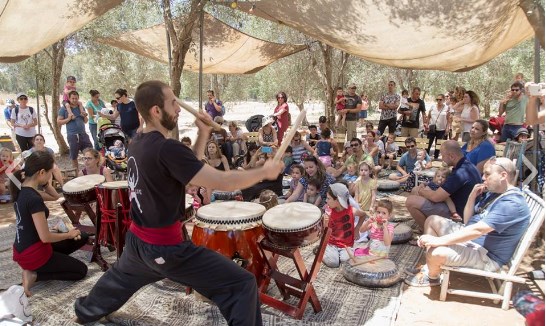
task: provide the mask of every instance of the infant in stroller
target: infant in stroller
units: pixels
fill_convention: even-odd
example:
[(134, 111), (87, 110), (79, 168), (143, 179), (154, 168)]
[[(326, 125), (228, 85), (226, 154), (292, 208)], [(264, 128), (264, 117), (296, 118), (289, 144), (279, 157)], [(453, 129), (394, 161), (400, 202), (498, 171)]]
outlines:
[(107, 154), (109, 154), (115, 159), (125, 159), (126, 156), (126, 152), (125, 147), (122, 141), (118, 139), (114, 143), (114, 145), (109, 147), (108, 150)]

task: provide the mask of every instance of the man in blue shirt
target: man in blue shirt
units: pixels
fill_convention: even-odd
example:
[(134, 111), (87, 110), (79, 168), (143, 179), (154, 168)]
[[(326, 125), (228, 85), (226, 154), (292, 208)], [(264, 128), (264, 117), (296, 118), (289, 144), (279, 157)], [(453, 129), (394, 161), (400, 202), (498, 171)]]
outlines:
[[(412, 194), (406, 199), (406, 206), (409, 212), (422, 229), (427, 217), (433, 215), (439, 215), (446, 218), (450, 218), (457, 214), (462, 217), (467, 198), (475, 185), (481, 182), (480, 173), (474, 165), (464, 157), (463, 153), (457, 141), (449, 140), (442, 144), (441, 151), (442, 159), (448, 166), (454, 167), (444, 184), (435, 190), (427, 188), (423, 183), (413, 189)], [(445, 200), (449, 197), (454, 203), (456, 208), (456, 212), (450, 212)]]
[(414, 276), (407, 277), (406, 283), (413, 286), (435, 286), (440, 285), (440, 274), (442, 265), (458, 267), (467, 267), (487, 271), (496, 271), (510, 260), (530, 222), (530, 211), (521, 190), (513, 186), (516, 176), (516, 166), (509, 158), (493, 158), (484, 165), (483, 184), (476, 184), (469, 195), (464, 211), (464, 225), (451, 221), (439, 216), (429, 216), (425, 223), (425, 234), (419, 238), (418, 245), (427, 249), (426, 261), (428, 266)]
[(4, 110), (4, 116), (7, 124), (9, 128), (13, 130), (13, 126), (11, 122), (11, 116), (12, 110), (16, 107), (15, 102), (13, 99), (8, 99), (6, 102), (7, 105)]
[(69, 102), (73, 115), (71, 117), (64, 106), (60, 109), (58, 114), (57, 123), (61, 126), (66, 124), (67, 139), (70, 149), (69, 154), (73, 166), (77, 171), (78, 167), (78, 162), (77, 160), (79, 151), (83, 151), (84, 149), (93, 147), (90, 140), (89, 136), (86, 132), (85, 125), (88, 121), (88, 116), (83, 107), (79, 102), (79, 94), (75, 91), (71, 91), (69, 94)]

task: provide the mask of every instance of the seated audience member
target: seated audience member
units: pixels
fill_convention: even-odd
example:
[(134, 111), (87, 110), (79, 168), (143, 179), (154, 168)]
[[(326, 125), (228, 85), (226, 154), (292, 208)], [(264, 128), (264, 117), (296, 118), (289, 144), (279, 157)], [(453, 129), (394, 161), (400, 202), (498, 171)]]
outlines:
[[(448, 177), (451, 173), (450, 169), (446, 167), (442, 167), (437, 169), (434, 176), (433, 181), (428, 183), (426, 189), (436, 190), (445, 183)], [(451, 219), (457, 222), (462, 222), (462, 219), (457, 212), (454, 202), (448, 197), (445, 202), (449, 209), (451, 213)], [(414, 188), (413, 193), (417, 195), (418, 188)]]
[(516, 175), (516, 168), (513, 162), (506, 158), (493, 158), (484, 165), (483, 184), (475, 184), (468, 196), (468, 200), (464, 209), (464, 224), (456, 223), (438, 216), (431, 216), (427, 218), (424, 227), (424, 234), (418, 239), (418, 245), (427, 249), (426, 266), (417, 275), (408, 277), (405, 282), (412, 286), (436, 286), (440, 285), (441, 266), (467, 267), (487, 271), (497, 271), (504, 265), (508, 263), (528, 226), (530, 218), (530, 211), (521, 190), (513, 186)]
[[(264, 180), (248, 188), (241, 190), (244, 201), (251, 201), (259, 197), (260, 193), (265, 190), (270, 190), (278, 196), (282, 196), (282, 190), (283, 186), (282, 184), (284, 175), (282, 170), (278, 176), (276, 180)], [(272, 151), (268, 153), (262, 153), (262, 158), (257, 162), (255, 166), (263, 166), (266, 160), (273, 158), (276, 152), (276, 148), (272, 146)]]
[(276, 193), (270, 190), (264, 190), (260, 193), (259, 198), (259, 203), (265, 207), (267, 211), (268, 210), (278, 205), (278, 197)]
[(388, 257), (394, 233), (395, 224), (391, 222), (393, 215), (393, 207), (392, 202), (387, 199), (378, 201), (374, 215), (374, 216), (365, 221), (360, 228), (360, 232), (369, 232), (370, 236), (370, 240), (367, 248), (362, 248), (355, 250), (355, 255), (360, 256), (367, 256)]
[(319, 207), (322, 200), (319, 193), (319, 190), (321, 186), (319, 180), (315, 179), (311, 179), (308, 184), (307, 189), (304, 195), (303, 202), (311, 204), (316, 206)]
[(357, 181), (358, 176), (357, 169), (357, 164), (353, 162), (350, 162), (347, 166), (346, 173), (342, 175), (344, 176), (341, 178), (349, 184), (350, 185)]
[(350, 140), (350, 145), (352, 153), (345, 161), (343, 166), (337, 169), (333, 168), (334, 167), (328, 168), (328, 172), (334, 177), (338, 177), (344, 173), (347, 169), (347, 165), (351, 163), (358, 165), (361, 161), (365, 161), (371, 166), (375, 166), (372, 157), (367, 154), (369, 153), (364, 152), (362, 145), (362, 141), (356, 137)]
[(371, 131), (369, 132), (368, 132), (365, 139), (363, 139), (364, 147), (369, 156), (373, 159), (374, 165), (378, 165), (380, 152), (381, 152), (381, 148), (376, 144), (376, 133), (372, 131)]
[(290, 169), (291, 167), (294, 163), (293, 155), (293, 151), (291, 146), (287, 146), (282, 158), (285, 166), (284, 173), (286, 175), (290, 174)]
[(375, 207), (376, 202), (377, 188), (377, 181), (374, 176), (372, 167), (365, 162), (360, 162), (359, 167), (359, 177), (356, 181), (353, 186), (354, 197), (358, 201), (360, 208), (364, 211), (373, 211)]
[(190, 137), (183, 137), (181, 140), (182, 144), (186, 145), (187, 147), (192, 148), (192, 141)]
[[(9, 181), (8, 176), (7, 178), (7, 173), (12, 173), (15, 171), (19, 170), (20, 166), (17, 164), (13, 165), (13, 171), (8, 171), (12, 165), (14, 161), (14, 157), (12, 152), (9, 148), (1, 147), (0, 150), (0, 195), (7, 195), (7, 188), (6, 186)], [(0, 203), (5, 203), (9, 202), (9, 199), (1, 199)]]
[(290, 145), (292, 148), (292, 156), (294, 163), (299, 164), (303, 163), (302, 162), (302, 157), (303, 157), (305, 153), (314, 153), (314, 149), (304, 140), (302, 138), (301, 134), (297, 131), (296, 131), (290, 143)]
[(258, 150), (258, 146), (254, 143), (249, 143), (247, 153), (245, 154), (243, 163), (242, 168), (246, 170), (255, 167), (255, 164), (259, 154), (262, 152)]
[(528, 140), (529, 136), (529, 131), (525, 128), (520, 128), (516, 133), (515, 140), (516, 142), (521, 143)]
[[(219, 130), (211, 129), (211, 140), (213, 140), (217, 143), (221, 150), (221, 152), (226, 158), (228, 162), (231, 162), (233, 155), (231, 143), (229, 143), (229, 137), (227, 131), (222, 128)], [(214, 121), (220, 125), (223, 125), (224, 119), (220, 116), (214, 117)]]
[(358, 204), (350, 195), (349, 191), (345, 185), (340, 183), (334, 183), (329, 186), (327, 192), (327, 198), (326, 203), (329, 209), (329, 214), (325, 214), (325, 221), (328, 221), (328, 226), (332, 231), (323, 258), (323, 262), (327, 267), (336, 268), (342, 263), (350, 259), (348, 251), (352, 252), (355, 239), (355, 230), (360, 230), (364, 219), (360, 217), (360, 222), (355, 229), (354, 224), (355, 218), (355, 211), (360, 211)]
[(197, 185), (188, 184), (185, 188), (186, 190), (186, 194), (188, 194), (192, 196), (193, 200), (192, 205), (194, 209), (198, 209), (203, 206), (211, 203), (211, 195), (207, 190), (206, 188), (197, 186)]
[(94, 174), (98, 174), (104, 176), (106, 182), (110, 182), (114, 181), (111, 172), (108, 168), (104, 166), (102, 157), (98, 151), (92, 148), (88, 148), (83, 151), (84, 168), (79, 171), (78, 175), (81, 176)]
[[(389, 174), (389, 180), (395, 180), (401, 182), (405, 181), (409, 187), (413, 187), (415, 183), (415, 176), (414, 171), (415, 165), (418, 160), (418, 151), (416, 145), (416, 141), (414, 137), (409, 137), (405, 140), (405, 144), (408, 151), (402, 155), (400, 159), (396, 168), (397, 172)], [(425, 169), (428, 169), (432, 167), (432, 163), (429, 155), (425, 153), (424, 161), (426, 162)]]
[(247, 149), (245, 138), (244, 134), (235, 121), (231, 121), (228, 125), (229, 130), (228, 137), (229, 144), (232, 146), (232, 152), (234, 157), (246, 153)]
[(211, 140), (207, 144), (205, 151), (205, 156), (209, 165), (213, 167), (218, 170), (228, 171), (230, 170), (228, 161), (226, 157), (222, 153), (218, 145), (215, 141)]
[(489, 125), (487, 121), (480, 119), (473, 123), (470, 133), (470, 140), (462, 146), (462, 150), (467, 159), (476, 166), (479, 172), (483, 173), (483, 166), (490, 157), (495, 156), (495, 148), (489, 139), (488, 135)]
[(463, 217), (463, 211), (467, 199), (475, 184), (480, 183), (481, 179), (480, 175), (476, 167), (465, 158), (457, 141), (448, 140), (442, 144), (441, 149), (442, 160), (449, 166), (453, 167), (452, 173), (447, 178), (444, 184), (435, 190), (427, 189), (424, 184), (419, 184), (406, 201), (406, 206), (410, 214), (422, 229), (426, 218), (431, 215), (439, 215), (449, 219), (452, 215), (452, 213), (445, 202), (448, 197), (452, 199), (455, 205), (457, 214)]
[(258, 142), (260, 146), (270, 147), (273, 146), (278, 146), (277, 131), (272, 127), (273, 119), (267, 116), (262, 118), (262, 127), (258, 131), (259, 135), (258, 136)]
[(291, 196), (286, 199), (287, 202), (293, 202), (300, 198), (301, 195), (306, 192), (308, 183), (310, 179), (314, 178), (318, 179), (321, 184), (320, 193), (322, 200), (321, 207), (325, 204), (326, 200), (326, 194), (330, 185), (335, 182), (334, 177), (327, 173), (325, 168), (321, 161), (314, 156), (308, 156), (303, 160), (303, 164), (305, 171), (304, 176), (300, 178), (299, 183), (296, 188), (291, 195)]
[(312, 148), (316, 148), (315, 147), (317, 143), (321, 138), (321, 136), (322, 130), (319, 134), (316, 125), (310, 125), (309, 128), (309, 133), (306, 137), (306, 140)]
[(316, 142), (315, 151), (315, 155), (322, 161), (326, 168), (332, 166), (332, 157), (335, 156), (335, 152), (329, 138), (330, 138), (331, 133), (330, 129), (324, 129), (320, 135), (321, 139)]
[[(389, 134), (387, 138), (387, 142), (385, 146), (385, 151), (383, 155), (381, 155), (380, 165), (384, 168), (392, 169), (393, 164), (393, 160), (395, 160), (399, 149), (398, 145), (395, 142), (395, 138), (396, 138), (395, 134)], [(389, 160), (387, 164), (385, 164), (385, 160)]]
[[(293, 164), (290, 168), (292, 178), (290, 182), (290, 188), (286, 194), (285, 196), (286, 198), (290, 197), (297, 187), (299, 183), (300, 178), (304, 175), (304, 169), (303, 165), (295, 164)], [(294, 200), (297, 202), (303, 202), (304, 192), (301, 192), (299, 197)]]
[[(13, 258), (23, 270), (22, 277), (22, 282), (25, 294), (31, 296), (31, 288), (36, 281), (55, 280), (79, 280), (85, 277), (87, 273), (87, 267), (85, 263), (68, 255), (87, 244), (88, 236), (80, 233), (78, 229), (69, 230), (65, 233), (53, 233), (49, 231), (47, 220), (49, 211), (37, 190), (38, 186), (42, 185), (50, 180), (54, 163), (53, 156), (45, 151), (36, 151), (26, 159), (24, 170), (19, 170), (13, 174), (22, 184), (20, 189), (12, 182), (10, 187), (16, 215), (17, 233), (13, 247)], [(24, 171), (24, 179), (22, 175)]]

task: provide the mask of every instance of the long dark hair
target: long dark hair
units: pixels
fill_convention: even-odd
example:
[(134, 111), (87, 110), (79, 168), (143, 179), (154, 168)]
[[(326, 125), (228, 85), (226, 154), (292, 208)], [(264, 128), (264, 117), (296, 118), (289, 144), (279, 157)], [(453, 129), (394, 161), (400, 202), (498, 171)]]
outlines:
[(315, 178), (322, 184), (325, 180), (327, 175), (325, 167), (323, 163), (314, 156), (310, 155), (303, 159), (303, 162), (313, 162), (317, 167), (317, 174), (313, 177), (309, 176), (306, 170), (304, 177), (308, 179), (309, 181), (311, 178)]
[[(25, 161), (24, 169), (19, 170), (14, 172), (14, 176), (22, 183), (25, 178), (30, 178), (36, 173), (42, 170), (48, 171), (52, 169), (54, 165), (54, 158), (51, 154), (46, 151), (34, 151)], [(10, 180), (10, 192), (12, 196), (12, 201), (15, 202), (16, 201), (20, 191), (19, 187)]]

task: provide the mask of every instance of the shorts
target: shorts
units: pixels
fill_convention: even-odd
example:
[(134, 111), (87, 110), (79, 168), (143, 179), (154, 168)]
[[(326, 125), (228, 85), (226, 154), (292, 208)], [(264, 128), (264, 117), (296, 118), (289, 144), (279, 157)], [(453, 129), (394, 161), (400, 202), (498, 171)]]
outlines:
[(420, 211), (427, 217), (433, 215), (437, 215), (450, 219), (451, 217), (451, 213), (446, 203), (445, 202), (441, 202), (435, 203), (427, 199), (425, 199), (425, 203), (421, 206)]
[[(478, 244), (468, 240), (467, 242), (436, 248), (434, 252), (440, 251), (442, 256), (446, 258), (444, 265), (456, 267), (466, 267), (489, 271), (496, 271), (500, 268), (499, 264), (486, 255), (489, 251)], [(463, 224), (455, 222), (451, 220), (439, 219), (440, 227), (438, 236), (441, 236), (454, 233), (464, 228)]]
[(80, 151), (82, 151), (87, 148), (93, 148), (88, 133), (77, 134), (67, 135), (67, 139), (69, 147), (69, 156), (71, 160), (76, 160)]
[(359, 117), (360, 119), (364, 119), (367, 118), (367, 110), (361, 110), (359, 113)]

